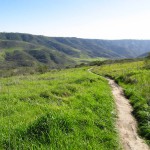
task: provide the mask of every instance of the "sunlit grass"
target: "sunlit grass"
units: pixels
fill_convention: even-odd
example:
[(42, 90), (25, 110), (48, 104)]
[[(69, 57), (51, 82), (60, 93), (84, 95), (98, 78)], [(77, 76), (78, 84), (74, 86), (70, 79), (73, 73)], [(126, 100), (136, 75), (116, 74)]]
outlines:
[(31, 149), (72, 150), (86, 149), (103, 150), (115, 150), (119, 149), (118, 135), (115, 126), (115, 110), (110, 87), (104, 79), (98, 76), (89, 73), (86, 68), (84, 69), (71, 69), (59, 71), (51, 71), (51, 72), (39, 75), (21, 76), (0, 79), (0, 114), (1, 112), (0, 121), (0, 135), (1, 149)]

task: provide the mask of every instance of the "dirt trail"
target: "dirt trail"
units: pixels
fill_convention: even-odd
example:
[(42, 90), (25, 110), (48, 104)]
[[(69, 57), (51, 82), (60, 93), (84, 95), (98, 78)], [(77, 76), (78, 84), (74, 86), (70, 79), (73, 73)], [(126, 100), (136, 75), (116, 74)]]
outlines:
[(124, 150), (150, 150), (148, 146), (149, 145), (146, 145), (142, 139), (138, 136), (137, 131), (137, 125), (136, 121), (132, 115), (131, 112), (132, 112), (132, 108), (128, 101), (123, 94), (123, 92), (122, 88), (115, 83), (114, 80), (107, 78), (111, 87), (112, 87), (112, 92), (114, 96), (115, 101), (117, 109), (117, 113), (118, 117), (117, 122), (117, 126), (121, 140)]
[[(118, 115), (117, 122), (117, 127), (121, 141), (124, 150), (150, 150), (150, 149), (146, 143), (138, 136), (137, 131), (137, 123), (135, 119), (132, 115), (132, 110), (133, 110), (131, 105), (130, 104), (128, 99), (126, 99), (123, 93), (123, 89), (117, 84), (116, 84), (114, 80), (107, 78), (108, 81), (110, 86), (111, 86), (113, 95), (115, 100), (117, 111), (117, 117)], [(91, 68), (87, 70), (89, 72), (93, 74), (95, 73), (91, 72), (92, 68)]]

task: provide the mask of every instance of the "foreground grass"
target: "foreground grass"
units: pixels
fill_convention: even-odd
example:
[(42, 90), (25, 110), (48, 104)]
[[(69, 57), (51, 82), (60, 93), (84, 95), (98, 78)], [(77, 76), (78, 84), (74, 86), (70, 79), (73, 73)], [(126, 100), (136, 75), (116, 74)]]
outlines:
[(0, 149), (7, 149), (16, 150), (25, 149), (60, 150), (80, 150), (90, 149), (99, 150), (114, 150), (120, 149), (119, 147), (118, 138), (115, 127), (115, 120), (114, 103), (112, 98), (111, 91), (106, 81), (101, 77), (88, 73), (86, 69), (67, 69), (69, 70), (56, 71), (52, 71), (48, 73), (40, 75), (24, 76), (5, 78), (0, 79), (0, 130)]
[(107, 65), (104, 65), (99, 67), (95, 67), (92, 71), (100, 75), (107, 76), (108, 76), (114, 79), (124, 88), (125, 94), (130, 100), (130, 101), (133, 106), (133, 113), (138, 121), (139, 125), (139, 131), (140, 135), (144, 137), (150, 145), (150, 71), (149, 69), (145, 69), (145, 62), (143, 61), (136, 61), (138, 62), (119, 63)]

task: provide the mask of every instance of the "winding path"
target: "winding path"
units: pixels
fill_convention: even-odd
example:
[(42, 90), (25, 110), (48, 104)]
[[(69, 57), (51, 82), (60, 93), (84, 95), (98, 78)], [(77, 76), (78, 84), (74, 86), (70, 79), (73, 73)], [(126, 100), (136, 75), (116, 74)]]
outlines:
[[(116, 84), (114, 80), (107, 78), (108, 82), (112, 89), (112, 91), (116, 105), (117, 111), (117, 126), (119, 133), (119, 134), (121, 141), (124, 150), (150, 150), (150, 149), (146, 143), (143, 142), (145, 141), (141, 139), (137, 133), (137, 123), (135, 119), (132, 114), (132, 107), (130, 104), (128, 99), (126, 99), (123, 93), (123, 89), (117, 84)], [(93, 68), (89, 69), (88, 68), (88, 72), (92, 73), (91, 70)]]

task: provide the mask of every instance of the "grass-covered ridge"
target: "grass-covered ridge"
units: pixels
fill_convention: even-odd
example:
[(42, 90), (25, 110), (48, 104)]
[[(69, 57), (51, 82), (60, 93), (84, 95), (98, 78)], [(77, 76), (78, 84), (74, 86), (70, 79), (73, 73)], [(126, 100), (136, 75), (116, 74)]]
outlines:
[[(95, 60), (106, 59), (131, 58), (135, 58), (139, 56), (142, 57), (149, 52), (150, 40), (108, 40), (88, 39), (84, 39), (72, 37), (73, 38), (61, 37), (51, 37), (34, 35), (21, 33), (0, 33), (0, 69), (8, 69), (22, 67), (36, 67), (39, 65), (44, 65), (48, 66), (51, 70), (53, 68), (72, 67), (78, 64), (83, 63), (87, 63)], [(15, 59), (16, 57), (17, 55), (17, 59)]]
[(131, 105), (132, 103), (133, 109), (133, 113), (135, 116), (138, 122), (139, 127), (139, 131), (140, 135), (144, 137), (147, 141), (149, 144), (150, 142), (150, 78), (149, 61), (148, 59), (145, 61), (129, 62), (112, 64), (99, 66), (100, 67), (94, 67), (93, 70), (95, 73), (103, 76), (107, 76), (112, 78), (116, 80), (124, 89), (125, 94), (130, 100)]
[(71, 69), (59, 71), (51, 71), (51, 72), (39, 75), (13, 77), (0, 79), (0, 123), (0, 149), (33, 149), (72, 150), (86, 149), (105, 150), (115, 150), (119, 149), (119, 145), (117, 133), (115, 127), (115, 119), (114, 102), (112, 97), (111, 90), (106, 80), (98, 76), (89, 73), (86, 68), (84, 69)]

